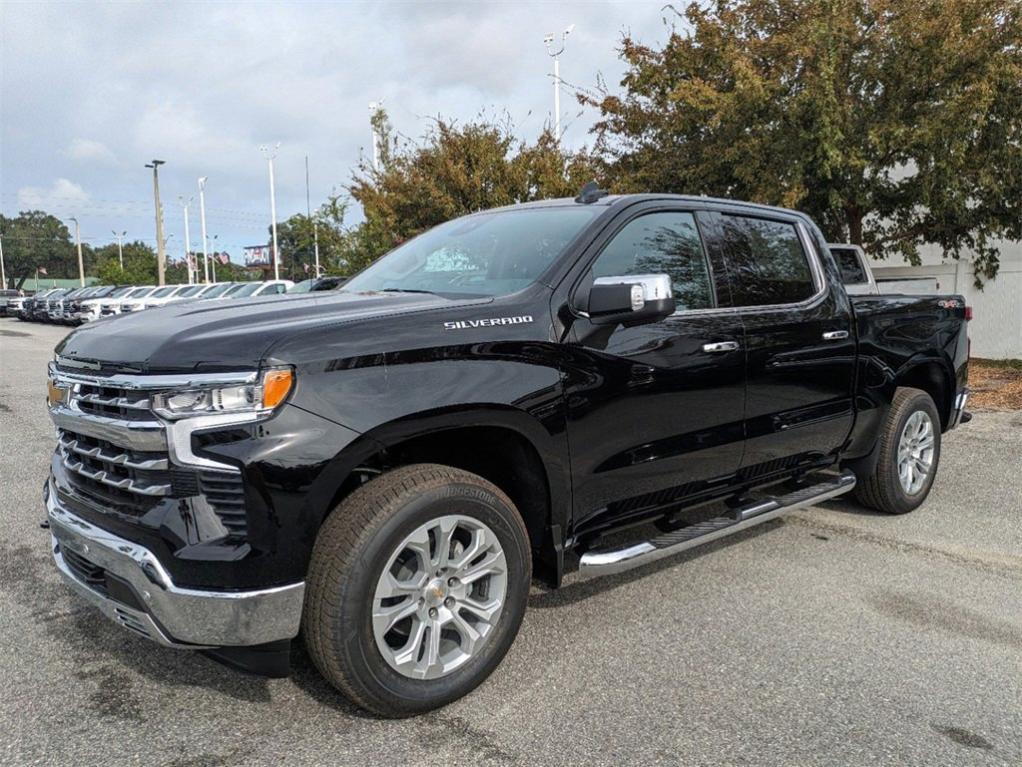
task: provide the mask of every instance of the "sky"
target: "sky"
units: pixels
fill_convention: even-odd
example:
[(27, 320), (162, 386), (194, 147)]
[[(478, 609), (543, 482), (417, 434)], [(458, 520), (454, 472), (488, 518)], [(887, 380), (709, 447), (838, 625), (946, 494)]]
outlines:
[[(306, 210), (305, 157), (309, 157), (312, 206), (344, 188), (362, 153), (370, 153), (369, 101), (382, 101), (397, 132), (413, 139), (423, 136), (436, 116), (465, 122), (480, 114), (509, 115), (521, 138), (532, 140), (553, 117), (552, 65), (543, 43), (544, 34), (575, 25), (561, 57), (561, 78), (570, 85), (592, 88), (601, 75), (615, 88), (625, 68), (617, 55), (624, 32), (654, 45), (666, 39), (664, 0), (650, 2), (302, 3), (23, 3), (0, 0), (0, 212), (11, 217), (24, 209), (43, 209), (65, 220), (78, 216), (84, 241), (98, 246), (114, 240), (113, 231), (156, 245), (150, 159), (161, 159), (160, 184), (169, 256), (180, 259), (185, 244), (182, 199), (195, 198), (189, 215), (192, 250), (200, 250), (197, 178), (206, 175), (207, 232), (216, 247), (241, 262), (243, 245), (266, 243), (270, 215), (268, 169), (259, 145), (280, 143), (275, 164), (278, 221)], [(598, 114), (561, 92), (563, 143), (573, 148), (593, 141), (589, 131)]]

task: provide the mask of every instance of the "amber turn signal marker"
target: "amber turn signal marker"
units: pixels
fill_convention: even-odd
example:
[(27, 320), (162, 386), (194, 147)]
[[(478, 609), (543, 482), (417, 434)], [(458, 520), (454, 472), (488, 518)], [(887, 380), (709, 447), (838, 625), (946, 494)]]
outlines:
[(48, 404), (51, 407), (64, 403), (67, 390), (56, 385), (53, 379), (48, 379)]
[(291, 370), (270, 370), (263, 377), (263, 408), (273, 409), (284, 400), (290, 391), (293, 383), (293, 374)]

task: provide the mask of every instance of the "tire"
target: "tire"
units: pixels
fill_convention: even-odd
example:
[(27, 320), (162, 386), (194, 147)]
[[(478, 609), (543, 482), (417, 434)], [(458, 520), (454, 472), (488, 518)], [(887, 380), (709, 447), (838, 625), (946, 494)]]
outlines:
[[(922, 504), (928, 496), (939, 466), (941, 443), (941, 421), (933, 400), (926, 392), (915, 388), (899, 387), (884, 421), (879, 438), (879, 456), (871, 474), (857, 477), (855, 493), (857, 500), (867, 507), (890, 514), (904, 514), (912, 511)], [(905, 487), (899, 459), (899, 447), (903, 446), (902, 439), (910, 420), (915, 424), (929, 422), (932, 445), (928, 470), (917, 486)], [(916, 479), (923, 461), (914, 462)], [(925, 449), (911, 454), (926, 456)], [(921, 445), (926, 443), (925, 438), (917, 441)]]
[[(310, 563), (302, 624), (306, 647), (316, 667), (334, 687), (358, 706), (385, 717), (407, 717), (441, 707), (469, 693), (492, 673), (512, 645), (524, 616), (531, 579), (531, 556), (528, 532), (513, 503), (500, 489), (476, 474), (437, 464), (415, 464), (392, 470), (354, 491), (329, 515), (318, 533)], [(457, 552), (470, 563), (460, 571), (468, 582), (473, 561), (486, 565), (501, 552), (503, 559), (492, 573), (467, 585), (446, 576), (456, 571), (453, 565), (439, 578), (440, 553), (438, 519), (460, 526), (448, 534), (447, 555)], [(385, 572), (400, 570), (402, 589), (419, 575), (434, 579), (422, 590), (381, 601), (379, 589), (385, 588)], [(475, 613), (461, 612), (463, 604), (477, 604), (491, 596), (503, 593), (503, 605), (491, 620), (474, 623)], [(386, 620), (374, 624), (374, 612), (393, 608), (415, 610), (382, 638), (378, 636)], [(438, 535), (427, 539), (423, 547), (436, 562), (427, 562), (422, 549), (400, 548), (409, 536), (420, 536), (423, 527)], [(398, 646), (421, 649), (421, 661), (408, 660), (403, 672), (396, 664), (400, 656), (413, 657), (389, 647), (396, 636)], [(467, 622), (481, 637), (466, 654), (468, 629), (458, 627)], [(434, 662), (441, 640), (454, 661)], [(446, 618), (435, 653), (429, 638)], [(488, 543), (484, 553), (467, 559), (479, 541)], [(446, 588), (458, 582), (461, 593)], [(411, 677), (423, 673), (440, 674), (433, 677)], [(469, 591), (486, 587), (483, 596)]]

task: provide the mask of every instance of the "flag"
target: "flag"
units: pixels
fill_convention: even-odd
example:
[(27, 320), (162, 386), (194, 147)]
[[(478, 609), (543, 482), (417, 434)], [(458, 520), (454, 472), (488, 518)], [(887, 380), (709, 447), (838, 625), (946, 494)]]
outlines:
[(216, 259), (222, 264), (226, 265), (229, 261), (229, 254), (225, 252), (215, 254)]
[(48, 273), (45, 267), (38, 267), (38, 272), (43, 275), (47, 275)]
[(303, 265), (304, 271), (306, 274), (308, 273), (310, 268), (308, 264), (303, 262)]

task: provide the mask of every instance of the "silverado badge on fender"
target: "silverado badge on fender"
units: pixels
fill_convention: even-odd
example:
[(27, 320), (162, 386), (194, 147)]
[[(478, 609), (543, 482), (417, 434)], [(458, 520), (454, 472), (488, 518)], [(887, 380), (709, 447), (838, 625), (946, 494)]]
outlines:
[(474, 328), (504, 325), (513, 325), (533, 322), (533, 317), (528, 315), (520, 316), (478, 319), (480, 320), (449, 321), (444, 323), (445, 329), (449, 330), (458, 329), (470, 329)]

